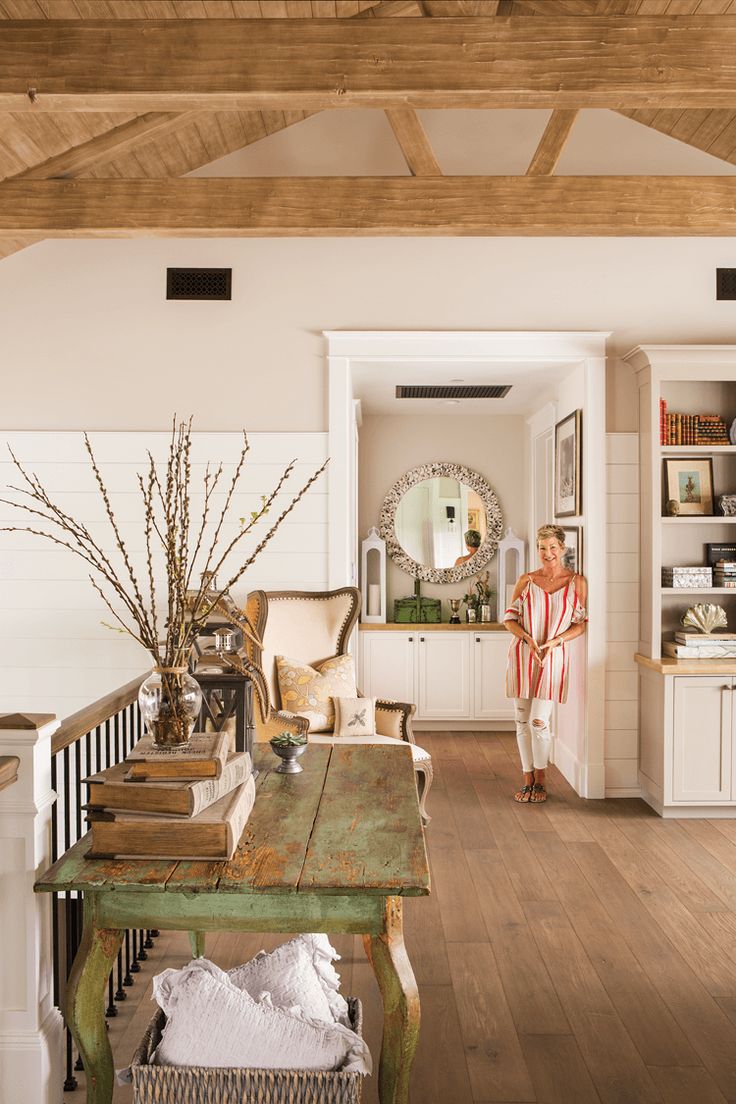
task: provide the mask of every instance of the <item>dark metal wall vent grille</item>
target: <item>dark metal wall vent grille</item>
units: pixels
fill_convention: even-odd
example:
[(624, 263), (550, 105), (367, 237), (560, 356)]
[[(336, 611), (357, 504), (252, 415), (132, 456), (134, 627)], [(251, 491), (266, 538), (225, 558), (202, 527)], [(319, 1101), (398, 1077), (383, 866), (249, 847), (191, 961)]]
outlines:
[(231, 300), (231, 282), (232, 270), (228, 268), (167, 268), (167, 300)]
[(736, 269), (730, 268), (719, 268), (717, 271), (717, 292), (716, 296), (717, 300), (736, 300)]
[(395, 398), (403, 399), (493, 399), (505, 397), (511, 389), (511, 385), (488, 385), (479, 384), (475, 385), (396, 385)]

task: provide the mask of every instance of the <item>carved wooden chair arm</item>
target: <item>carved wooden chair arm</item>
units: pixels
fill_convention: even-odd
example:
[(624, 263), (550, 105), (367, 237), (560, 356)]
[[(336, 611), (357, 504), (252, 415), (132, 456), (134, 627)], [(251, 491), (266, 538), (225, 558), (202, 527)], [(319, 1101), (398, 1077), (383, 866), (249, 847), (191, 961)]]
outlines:
[(258, 731), (258, 740), (267, 741), (277, 734), (286, 731), (294, 735), (307, 735), (309, 723), (306, 718), (286, 711), (277, 711), (273, 710), (264, 724), (260, 725)]

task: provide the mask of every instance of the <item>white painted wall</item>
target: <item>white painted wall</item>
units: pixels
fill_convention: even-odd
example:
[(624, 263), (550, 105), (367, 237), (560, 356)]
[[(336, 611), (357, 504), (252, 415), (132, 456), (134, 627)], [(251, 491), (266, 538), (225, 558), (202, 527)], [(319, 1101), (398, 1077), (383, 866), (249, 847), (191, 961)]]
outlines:
[(639, 475), (638, 433), (608, 433), (607, 438), (607, 542), (608, 556), (605, 762), (606, 796), (637, 796), (640, 792), (638, 777), (638, 676), (634, 656), (638, 649), (639, 627)]
[[(398, 479), (410, 469), (427, 462), (444, 461), (461, 464), (474, 470), (486, 478), (496, 494), (504, 517), (504, 527), (512, 526), (519, 536), (526, 537), (525, 480), (525, 423), (521, 416), (453, 418), (427, 414), (385, 417), (364, 416), (360, 432), (359, 528), (361, 539), (366, 536), (369, 528), (378, 524), (380, 510), (384, 497)], [(388, 619), (393, 620), (393, 600), (413, 594), (413, 579), (389, 560), (387, 565)], [(422, 595), (443, 599), (443, 620), (449, 619), (448, 598), (461, 596), (468, 588), (468, 581), (455, 584), (422, 584)], [(495, 588), (496, 557), (490, 563), (492, 583)]]
[[(12, 429), (164, 430), (173, 412), (195, 412), (199, 430), (322, 431), (328, 427), (323, 329), (391, 329), (612, 330), (608, 353), (621, 354), (640, 342), (731, 342), (736, 322), (733, 303), (715, 302), (715, 267), (733, 265), (736, 239), (414, 238), (392, 239), (231, 239), (47, 240), (0, 263), (0, 372), (2, 376), (2, 423)], [(233, 302), (171, 303), (164, 300), (166, 265), (232, 265)], [(635, 431), (637, 405), (629, 367), (609, 363), (609, 430)]]
[[(101, 623), (112, 619), (88, 581), (85, 563), (68, 551), (31, 534), (1, 532), (0, 537), (0, 603), (3, 631), (0, 635), (0, 712), (55, 712), (62, 718), (130, 680), (148, 666), (147, 654), (129, 637), (106, 628)], [(328, 581), (327, 486), (324, 477), (311, 488), (236, 587), (233, 596), (241, 599), (251, 589), (325, 589)], [(84, 451), (80, 433), (0, 432), (3, 458), (6, 442), (27, 469), (37, 473), (55, 503), (87, 525), (106, 553), (114, 551), (114, 539)], [(250, 436), (251, 449), (221, 537), (227, 542), (239, 531), (239, 519), (260, 506), (261, 495), (271, 492), (288, 460), (299, 458), (298, 466), (271, 511), (241, 544), (247, 555), (267, 531), (281, 509), (327, 456), (326, 433), (257, 433)], [(135, 572), (146, 575), (141, 499), (135, 473), (145, 470), (147, 448), (159, 460), (164, 458), (168, 442), (167, 434), (121, 432), (92, 434), (92, 442)], [(224, 480), (231, 476), (242, 442), (236, 433), (195, 433), (192, 451), (192, 487), (200, 486), (206, 465), (224, 461)], [(0, 527), (24, 524), (21, 514), (0, 503)], [(19, 482), (10, 461), (0, 459), (0, 484)], [(222, 583), (242, 560), (233, 552), (217, 576)], [(224, 502), (224, 494), (214, 495), (212, 514)], [(192, 494), (192, 511), (201, 509), (201, 495)]]

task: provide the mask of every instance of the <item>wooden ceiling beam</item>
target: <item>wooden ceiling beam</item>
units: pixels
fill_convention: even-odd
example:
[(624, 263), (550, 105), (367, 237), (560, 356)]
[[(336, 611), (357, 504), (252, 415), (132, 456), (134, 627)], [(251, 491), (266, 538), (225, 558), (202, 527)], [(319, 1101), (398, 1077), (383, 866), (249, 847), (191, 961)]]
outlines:
[(731, 107), (736, 100), (736, 20), (729, 17), (588, 17), (558, 19), (541, 16), (515, 19), (320, 19), (260, 20), (0, 21), (0, 111), (159, 111), (256, 109), (313, 110), (329, 107), (419, 108), (502, 107), (598, 108)]
[(442, 176), (442, 171), (436, 159), (432, 148), (423, 126), (415, 110), (410, 108), (387, 109), (386, 115), (412, 175), (417, 176)]
[(559, 109), (552, 112), (539, 143), (527, 170), (527, 175), (548, 175), (553, 173), (578, 113), (578, 110), (567, 110)]
[(540, 177), (224, 178), (188, 178), (173, 180), (98, 180), (8, 181), (0, 185), (0, 238), (39, 233), (46, 236), (145, 236), (168, 235), (303, 236), (406, 235), (628, 235), (736, 235), (736, 177)]
[(152, 112), (138, 117), (27, 169), (14, 175), (13, 179), (30, 179), (71, 178), (112, 160), (144, 142), (169, 135), (205, 117), (204, 113), (195, 112), (169, 113)]

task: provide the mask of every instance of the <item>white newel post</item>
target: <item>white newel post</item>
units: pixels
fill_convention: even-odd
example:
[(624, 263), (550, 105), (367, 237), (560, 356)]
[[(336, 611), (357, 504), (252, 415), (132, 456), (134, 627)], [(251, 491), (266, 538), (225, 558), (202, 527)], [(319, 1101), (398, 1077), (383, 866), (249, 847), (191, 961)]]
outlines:
[(36, 715), (0, 714), (0, 755), (19, 758), (17, 781), (0, 791), (0, 1101), (4, 1104), (58, 1104), (62, 1099), (63, 1024), (61, 1014), (53, 1005), (51, 894), (33, 894), (34, 879), (51, 864), (51, 815), (56, 796), (51, 787), (51, 737), (61, 723), (51, 714)]

